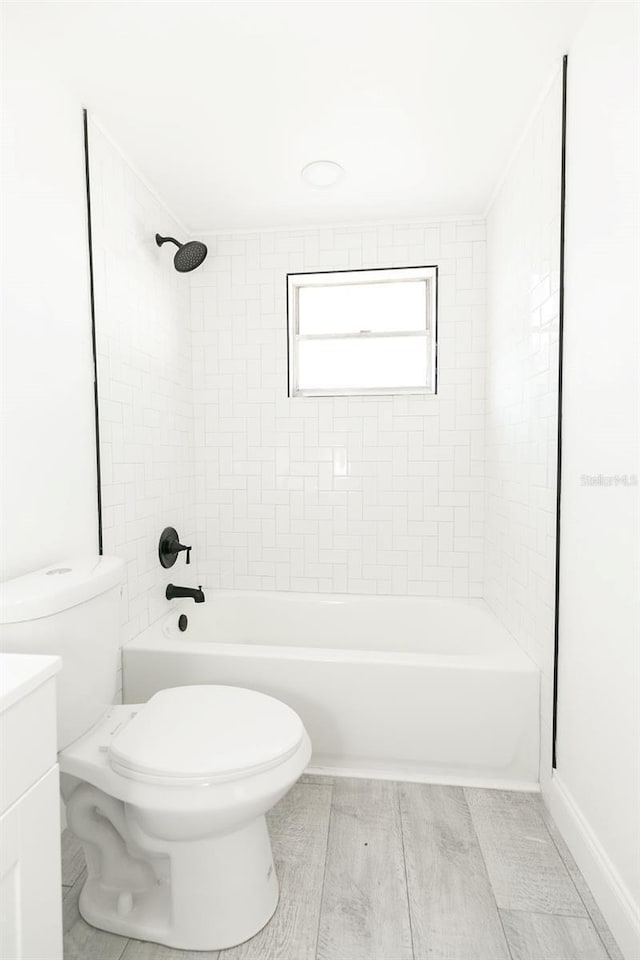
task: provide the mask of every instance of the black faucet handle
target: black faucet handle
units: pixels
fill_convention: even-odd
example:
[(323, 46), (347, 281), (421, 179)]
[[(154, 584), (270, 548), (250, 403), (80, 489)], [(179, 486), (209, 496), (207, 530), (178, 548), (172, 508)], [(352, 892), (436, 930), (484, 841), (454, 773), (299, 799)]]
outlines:
[(179, 543), (174, 544), (172, 549), (174, 550), (176, 555), (181, 552), (186, 551), (186, 565), (190, 564), (190, 555), (192, 547), (191, 546), (183, 545)]
[(188, 545), (181, 544), (176, 529), (171, 527), (166, 527), (163, 531), (160, 538), (158, 552), (161, 565), (165, 568), (169, 568), (174, 565), (180, 552), (186, 551), (186, 563), (190, 565), (190, 554), (192, 547)]

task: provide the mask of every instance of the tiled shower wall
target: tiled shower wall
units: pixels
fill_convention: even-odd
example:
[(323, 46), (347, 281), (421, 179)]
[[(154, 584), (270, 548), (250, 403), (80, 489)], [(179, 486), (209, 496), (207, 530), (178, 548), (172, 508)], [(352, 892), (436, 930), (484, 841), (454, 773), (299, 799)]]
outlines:
[(163, 592), (170, 579), (189, 584), (195, 583), (194, 567), (184, 569), (182, 557), (169, 572), (159, 566), (157, 551), (159, 536), (165, 525), (175, 526), (187, 544), (194, 535), (194, 482), (191, 348), (189, 328), (189, 277), (175, 272), (172, 262), (174, 246), (156, 247), (155, 232), (179, 236), (184, 232), (94, 122), (90, 123), (90, 160), (102, 479), (104, 551), (125, 558), (127, 565), (124, 640), (136, 635), (169, 608)]
[[(90, 133), (105, 550), (127, 559), (125, 639), (138, 633), (168, 609), (163, 590), (168, 580), (211, 587), (485, 598), (543, 672), (543, 777), (549, 769), (553, 644), (554, 542), (557, 397), (560, 82), (558, 77), (524, 139), (488, 217), (488, 275), (484, 220), (472, 220), (267, 231), (206, 237), (211, 253), (202, 268), (187, 276), (174, 272), (171, 251), (154, 245), (155, 231), (182, 236), (184, 231), (95, 124)], [(286, 273), (423, 264), (439, 265), (438, 396), (287, 398)], [(157, 561), (157, 540), (166, 524), (176, 525), (185, 542), (194, 543), (197, 567), (162, 570)], [(487, 331), (487, 281), (490, 317)]]
[(487, 505), (484, 596), (494, 611), (542, 671), (542, 777), (550, 775), (554, 634), (556, 463), (557, 425), (561, 117), (561, 76), (555, 78), (519, 150), (488, 217), (488, 334), (486, 452)]
[[(190, 276), (195, 418), (197, 548), (201, 577), (209, 587), (467, 597), (483, 595), (485, 296), (485, 228), (483, 220), (248, 233), (206, 238), (211, 251), (204, 267)], [(287, 398), (286, 272), (413, 265), (439, 264), (438, 396)]]

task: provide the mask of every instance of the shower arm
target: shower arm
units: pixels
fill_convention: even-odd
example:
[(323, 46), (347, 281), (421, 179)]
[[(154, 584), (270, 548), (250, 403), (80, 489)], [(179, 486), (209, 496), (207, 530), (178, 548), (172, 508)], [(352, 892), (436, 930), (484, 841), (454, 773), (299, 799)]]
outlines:
[(170, 242), (174, 244), (179, 248), (180, 248), (184, 245), (172, 237), (163, 237), (157, 233), (155, 237), (158, 246), (160, 247), (166, 242)]

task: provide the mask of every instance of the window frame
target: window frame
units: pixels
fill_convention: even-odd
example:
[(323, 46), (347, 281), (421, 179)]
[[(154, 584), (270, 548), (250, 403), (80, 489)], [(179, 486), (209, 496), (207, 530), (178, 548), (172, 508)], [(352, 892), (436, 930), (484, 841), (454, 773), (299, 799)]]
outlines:
[[(287, 334), (288, 338), (287, 373), (289, 398), (360, 396), (370, 397), (415, 394), (426, 396), (436, 396), (438, 386), (437, 337), (438, 315), (438, 265), (421, 265), (417, 266), (363, 268), (344, 270), (330, 270), (288, 273), (286, 277), (287, 287)], [(424, 335), (428, 357), (429, 384), (393, 387), (300, 389), (297, 380), (298, 358), (298, 343), (302, 341), (319, 340), (399, 338), (405, 336), (421, 336), (423, 331), (365, 332), (299, 335), (299, 290), (304, 287), (351, 285), (400, 282), (408, 280), (424, 280), (427, 287), (427, 314)]]

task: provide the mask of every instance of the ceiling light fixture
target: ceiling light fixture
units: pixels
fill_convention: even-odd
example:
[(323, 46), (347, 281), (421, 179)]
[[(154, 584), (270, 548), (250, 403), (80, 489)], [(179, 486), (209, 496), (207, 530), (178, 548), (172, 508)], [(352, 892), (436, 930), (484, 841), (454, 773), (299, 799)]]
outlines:
[(308, 164), (302, 169), (301, 174), (302, 178), (310, 185), (316, 188), (322, 188), (332, 186), (340, 179), (344, 172), (342, 166), (334, 161), (324, 160), (318, 160)]

